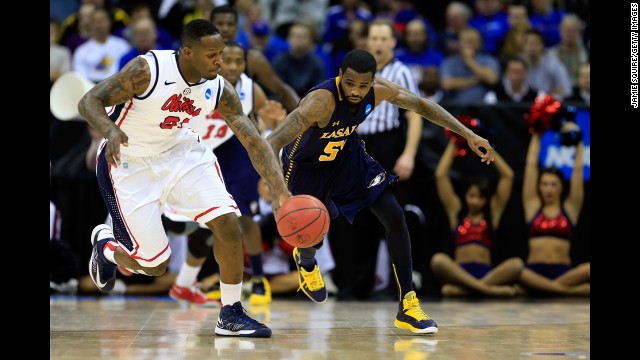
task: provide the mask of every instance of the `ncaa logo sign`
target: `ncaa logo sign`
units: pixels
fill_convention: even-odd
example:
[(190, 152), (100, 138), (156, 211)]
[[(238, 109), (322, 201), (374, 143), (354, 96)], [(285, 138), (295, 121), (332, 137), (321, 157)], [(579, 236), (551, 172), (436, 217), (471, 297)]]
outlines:
[(212, 91), (211, 88), (207, 88), (207, 90), (205, 92), (205, 97), (208, 101), (210, 99), (212, 95)]
[(365, 115), (367, 115), (371, 112), (372, 108), (371, 104), (367, 104), (365, 108)]

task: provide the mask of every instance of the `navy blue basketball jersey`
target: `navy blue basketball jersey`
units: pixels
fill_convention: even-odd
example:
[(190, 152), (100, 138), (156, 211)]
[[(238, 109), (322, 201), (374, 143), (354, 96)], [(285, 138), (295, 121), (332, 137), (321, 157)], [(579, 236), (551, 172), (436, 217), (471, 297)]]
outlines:
[(330, 121), (325, 128), (309, 128), (289, 144), (284, 147), (281, 155), (286, 184), (293, 195), (306, 194), (314, 196), (324, 202), (332, 219), (340, 215), (345, 216), (348, 221), (353, 222), (357, 212), (373, 203), (387, 186), (397, 181), (397, 176), (388, 173), (365, 150), (364, 143), (355, 131), (371, 112), (376, 104), (373, 87), (365, 96), (355, 114), (349, 112), (349, 105), (339, 88), (340, 79), (336, 77), (325, 81), (309, 90), (309, 92), (321, 89), (329, 90), (333, 94), (336, 105)]
[(340, 160), (343, 155), (350, 147), (355, 146), (360, 141), (356, 133), (357, 128), (371, 112), (375, 106), (375, 98), (373, 86), (364, 97), (356, 114), (352, 115), (349, 110), (349, 104), (339, 89), (339, 76), (327, 80), (310, 89), (307, 94), (318, 89), (324, 89), (329, 91), (333, 94), (336, 105), (330, 121), (326, 127), (322, 128), (311, 127), (282, 149), (289, 159), (299, 163), (311, 163), (321, 166), (328, 166), (333, 164), (336, 160)]

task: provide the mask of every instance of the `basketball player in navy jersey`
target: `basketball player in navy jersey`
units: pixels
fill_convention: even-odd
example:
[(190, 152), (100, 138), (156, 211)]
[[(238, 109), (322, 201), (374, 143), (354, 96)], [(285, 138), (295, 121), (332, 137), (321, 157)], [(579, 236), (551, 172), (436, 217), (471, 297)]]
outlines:
[(276, 201), (272, 205), (275, 214), (282, 203), (291, 196), (285, 185), (277, 157), (251, 121), (244, 113), (236, 91), (230, 83), (219, 76), (224, 43), (219, 31), (211, 22), (199, 18), (183, 26), (180, 50), (151, 51), (132, 60), (119, 72), (96, 85), (79, 101), (79, 113), (105, 138), (99, 148), (96, 170), (100, 190), (113, 221), (113, 228), (102, 223), (94, 229), (91, 239), (94, 248), (89, 263), (89, 272), (96, 286), (103, 291), (113, 290), (116, 267), (121, 266), (130, 271), (157, 277), (166, 271), (171, 251), (160, 217), (165, 203), (179, 213), (207, 226), (215, 235), (215, 257), (220, 266), (222, 307), (215, 329), (216, 335), (256, 337), (271, 337), (271, 329), (247, 316), (240, 301), (243, 269), (242, 241), (238, 219), (238, 206), (226, 190), (214, 153), (201, 142), (200, 136), (187, 126), (191, 118), (216, 110), (223, 115), (229, 127), (247, 150), (253, 165), (269, 185)]
[[(401, 299), (394, 326), (422, 334), (432, 334), (438, 331), (437, 324), (422, 310), (415, 292), (412, 288), (412, 264), (410, 239), (403, 212), (390, 187), (397, 180), (397, 176), (387, 173), (365, 150), (365, 146), (356, 133), (357, 128), (378, 104), (385, 100), (401, 108), (412, 111), (437, 124), (450, 129), (466, 139), (470, 148), (488, 164), (494, 160), (493, 150), (488, 141), (472, 132), (439, 105), (417, 96), (401, 86), (375, 75), (377, 66), (375, 58), (365, 50), (353, 50), (345, 56), (338, 77), (329, 79), (309, 90), (298, 106), (267, 138), (277, 154), (282, 149), (281, 157), (287, 185), (292, 194), (309, 194), (322, 200), (333, 218), (342, 215), (352, 223), (358, 210), (369, 207), (385, 228), (389, 254)], [(325, 302), (327, 294), (321, 274), (314, 256), (321, 243), (309, 248), (295, 248), (293, 254), (299, 273), (300, 289), (315, 302)]]

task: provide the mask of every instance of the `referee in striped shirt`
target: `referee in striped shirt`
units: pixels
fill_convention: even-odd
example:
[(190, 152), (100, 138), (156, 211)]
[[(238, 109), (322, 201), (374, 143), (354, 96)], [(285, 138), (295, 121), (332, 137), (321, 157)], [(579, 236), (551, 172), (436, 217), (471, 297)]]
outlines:
[[(366, 151), (384, 167), (387, 172), (395, 173), (399, 178), (398, 188), (403, 187), (404, 183), (412, 176), (417, 152), (422, 136), (423, 120), (416, 112), (402, 110), (388, 102), (381, 102), (357, 129), (358, 133), (365, 143)], [(417, 81), (408, 67), (394, 57), (393, 52), (396, 45), (393, 22), (385, 19), (378, 19), (371, 22), (368, 29), (367, 44), (369, 52), (373, 54), (377, 62), (377, 70), (376, 75), (399, 84), (420, 97), (420, 92)], [(400, 194), (396, 191), (399, 202), (403, 205), (411, 198), (404, 194)]]
[[(330, 236), (336, 267), (333, 272), (334, 279), (339, 288), (338, 300), (368, 299), (373, 295), (377, 300), (392, 300), (396, 292), (394, 282), (389, 280), (390, 274), (388, 252), (383, 248), (378, 255), (379, 241), (385, 237), (384, 228), (370, 210), (364, 209), (355, 217), (353, 225), (339, 219), (332, 220)], [(411, 183), (423, 181), (414, 177), (411, 182), (406, 181), (412, 177), (422, 134), (423, 118), (415, 112), (402, 110), (388, 102), (383, 101), (374, 109), (357, 129), (358, 134), (365, 144), (365, 149), (387, 172), (397, 174), (400, 180), (395, 186), (395, 194), (403, 208), (410, 202), (415, 202), (416, 194), (411, 188)], [(375, 19), (368, 25), (367, 48), (377, 61), (377, 71), (375, 75), (399, 84), (420, 97), (420, 92), (416, 80), (407, 66), (393, 57), (393, 51), (396, 45), (393, 22), (385, 19)], [(413, 243), (417, 228), (417, 220), (406, 218)], [(373, 291), (385, 288), (390, 291), (373, 293)]]

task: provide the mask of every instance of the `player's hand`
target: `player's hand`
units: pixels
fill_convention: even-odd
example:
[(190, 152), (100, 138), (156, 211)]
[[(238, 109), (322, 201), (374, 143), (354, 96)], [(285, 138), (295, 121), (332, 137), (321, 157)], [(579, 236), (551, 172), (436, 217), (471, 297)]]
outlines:
[(259, 109), (257, 111), (258, 116), (264, 121), (266, 125), (270, 130), (274, 130), (277, 125), (284, 120), (287, 114), (286, 110), (280, 102), (273, 100), (266, 100), (263, 106)]
[(105, 149), (105, 157), (108, 163), (113, 166), (117, 167), (121, 164), (120, 155), (120, 145), (127, 146), (128, 148), (128, 137), (119, 127), (115, 126), (109, 126), (105, 138), (107, 139), (107, 143)]
[(274, 194), (273, 198), (278, 200), (276, 201), (272, 201), (272, 203), (271, 204), (274, 216), (277, 216), (277, 214), (283, 203), (293, 195), (287, 190), (288, 191), (283, 191), (281, 194), (277, 195)]
[(400, 181), (404, 181), (409, 179), (413, 172), (415, 164), (415, 160), (414, 156), (410, 156), (403, 153), (397, 160), (393, 170), (396, 175), (398, 175)]
[[(474, 153), (481, 157), (481, 161), (489, 164), (495, 160), (494, 155), (494, 150), (491, 146), (487, 140), (481, 137), (474, 133), (470, 138), (467, 139), (467, 143)], [(480, 150), (483, 149), (484, 151)]]

